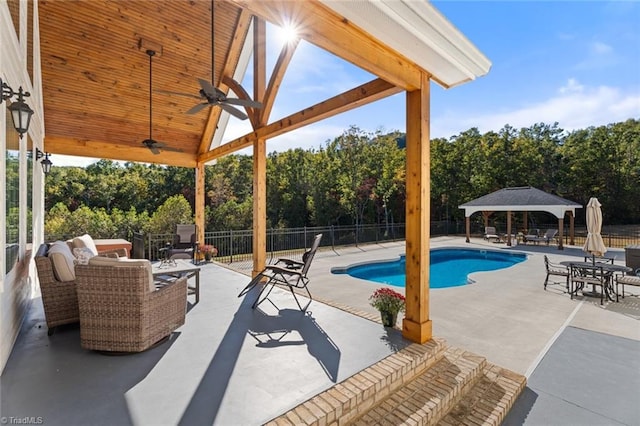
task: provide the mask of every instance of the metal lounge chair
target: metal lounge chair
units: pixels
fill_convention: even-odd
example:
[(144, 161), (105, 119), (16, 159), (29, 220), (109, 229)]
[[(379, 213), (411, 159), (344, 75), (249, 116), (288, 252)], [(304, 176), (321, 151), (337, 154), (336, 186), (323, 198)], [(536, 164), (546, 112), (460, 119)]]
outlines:
[(489, 241), (492, 239), (496, 242), (500, 242), (501, 240), (500, 236), (498, 234), (497, 236), (496, 228), (494, 227), (485, 227), (485, 231), (484, 238), (485, 240)]
[(529, 239), (527, 239), (527, 241), (531, 241), (536, 243), (537, 244), (540, 242), (545, 242), (546, 245), (549, 245), (550, 241), (556, 239), (556, 236), (558, 232), (558, 229), (547, 229), (545, 233), (542, 237), (538, 237)]
[[(309, 269), (312, 261), (319, 246), (323, 234), (317, 234), (310, 249), (304, 253), (302, 262), (297, 261), (290, 259), (279, 259), (275, 264), (266, 266), (261, 272), (254, 277), (238, 296), (240, 297), (246, 294), (257, 285), (265, 279), (267, 279), (251, 307), (255, 309), (259, 305), (266, 300), (270, 300), (269, 296), (276, 285), (280, 285), (287, 286), (291, 292), (300, 310), (304, 313), (313, 299), (311, 294), (307, 286), (309, 282), (307, 275)], [(295, 289), (304, 289), (308, 295), (309, 301), (303, 308), (294, 290)]]

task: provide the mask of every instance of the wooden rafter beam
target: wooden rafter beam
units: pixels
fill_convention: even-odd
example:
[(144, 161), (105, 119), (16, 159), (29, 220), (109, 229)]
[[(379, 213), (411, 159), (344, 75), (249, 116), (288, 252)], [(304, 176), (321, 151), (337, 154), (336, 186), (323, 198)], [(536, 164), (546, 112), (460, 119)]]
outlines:
[[(239, 99), (250, 100), (252, 99), (249, 95), (239, 82), (229, 77), (225, 76), (223, 79), (224, 84), (232, 90), (236, 94)], [(245, 108), (253, 129), (257, 129), (258, 125), (254, 108), (245, 106)]]
[(401, 92), (403, 89), (381, 79), (376, 79), (305, 109), (258, 129), (253, 132), (236, 139), (199, 156), (197, 161), (206, 162), (216, 159), (252, 145), (254, 141), (260, 138), (269, 139), (319, 121)]
[[(254, 68), (253, 77), (253, 81), (254, 99), (260, 101), (264, 99), (266, 80), (266, 21), (257, 17), (254, 20), (254, 35), (253, 64)], [(252, 113), (252, 123), (263, 125), (267, 123), (260, 123), (260, 112), (257, 110)], [(254, 125), (254, 129), (259, 126)]]
[(259, 112), (259, 123), (262, 125), (267, 125), (275, 100), (278, 91), (285, 75), (285, 72), (299, 43), (299, 38), (284, 45), (272, 72), (269, 83), (262, 101), (263, 103), (263, 108)]
[(44, 143), (45, 151), (56, 154), (82, 157), (93, 156), (97, 155), (101, 158), (114, 160), (162, 164), (166, 165), (192, 168), (196, 166), (196, 159), (192, 153), (165, 151), (161, 149), (161, 153), (157, 155), (153, 154), (147, 147), (133, 147), (130, 145), (124, 145), (106, 141), (68, 138), (51, 136), (46, 136)]
[(399, 56), (397, 52), (393, 51), (339, 15), (316, 0), (295, 1), (287, 0), (229, 0), (241, 8), (249, 10), (256, 15), (278, 26), (283, 26), (289, 22), (294, 23), (301, 38), (405, 90), (415, 90), (420, 88), (422, 71), (416, 64), (405, 58)]

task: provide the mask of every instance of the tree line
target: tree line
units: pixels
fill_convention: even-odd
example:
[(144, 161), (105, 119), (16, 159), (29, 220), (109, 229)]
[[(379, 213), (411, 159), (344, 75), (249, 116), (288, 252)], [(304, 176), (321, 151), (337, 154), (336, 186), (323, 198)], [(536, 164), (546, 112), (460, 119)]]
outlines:
[[(527, 128), (516, 129), (507, 125), (497, 132), (480, 133), (476, 127), (449, 138), (435, 138), (431, 142), (431, 220), (463, 220), (463, 212), (458, 205), (504, 187), (532, 186), (584, 205), (595, 195), (603, 205), (603, 215), (607, 224), (640, 224), (640, 120), (630, 119), (623, 122), (567, 132), (555, 125), (540, 123)], [(367, 132), (353, 126), (318, 149), (294, 149), (269, 154), (267, 160), (267, 227), (281, 228), (311, 226), (401, 223), (405, 218), (405, 137), (401, 132)], [(137, 230), (156, 233), (171, 232), (176, 223), (192, 222), (195, 192), (194, 169), (102, 160), (87, 167), (54, 167), (46, 178), (45, 204), (48, 211), (44, 231), (49, 235), (64, 235), (88, 232), (97, 237), (126, 236)], [(230, 154), (205, 168), (205, 222), (207, 231), (252, 228), (252, 156)]]

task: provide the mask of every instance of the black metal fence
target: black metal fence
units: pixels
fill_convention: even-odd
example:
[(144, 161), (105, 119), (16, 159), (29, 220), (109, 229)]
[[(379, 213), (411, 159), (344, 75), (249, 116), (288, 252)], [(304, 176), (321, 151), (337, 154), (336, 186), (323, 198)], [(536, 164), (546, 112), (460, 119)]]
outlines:
[[(309, 248), (314, 236), (319, 233), (324, 234), (320, 245), (326, 249), (376, 243), (399, 241), (405, 240), (405, 223), (400, 224), (371, 224), (356, 226), (337, 226), (290, 228), (286, 229), (268, 229), (267, 234), (267, 262), (271, 262), (280, 257), (300, 258), (305, 250)], [(218, 255), (216, 261), (231, 264), (251, 263), (253, 250), (253, 230), (206, 231), (204, 241), (200, 243), (217, 247)], [(125, 238), (132, 241), (132, 257), (155, 260), (159, 258), (159, 249), (173, 241), (173, 234), (149, 234), (135, 233), (131, 236), (112, 236), (116, 238)], [(607, 247), (624, 247), (634, 244), (640, 244), (640, 225), (630, 226), (604, 226), (602, 232), (603, 239)], [(430, 221), (430, 232), (432, 237), (449, 235), (465, 237), (465, 221)], [(585, 226), (575, 227), (574, 244), (583, 245), (587, 234)], [(471, 225), (471, 236), (481, 238), (485, 229), (475, 220)], [(45, 235), (47, 241), (72, 238), (74, 236), (61, 236)], [(537, 225), (542, 232), (550, 228), (557, 228), (557, 223)], [(563, 234), (565, 244), (569, 244), (569, 228), (566, 224)]]
[[(273, 261), (277, 257), (300, 257), (310, 246), (316, 234), (323, 233), (323, 238), (319, 247), (334, 249), (338, 246), (355, 246), (365, 244), (405, 240), (405, 224), (377, 225), (348, 226), (309, 227), (280, 229), (267, 229), (267, 262)], [(253, 230), (229, 230), (205, 232), (204, 241), (200, 244), (211, 245), (217, 248), (218, 252), (216, 260), (220, 262), (235, 263), (246, 261), (252, 261), (253, 245)], [(146, 258), (153, 260), (159, 259), (159, 249), (165, 247), (173, 238), (173, 234), (147, 234), (146, 239)], [(141, 241), (139, 236), (134, 241), (133, 253), (138, 253), (136, 241)]]

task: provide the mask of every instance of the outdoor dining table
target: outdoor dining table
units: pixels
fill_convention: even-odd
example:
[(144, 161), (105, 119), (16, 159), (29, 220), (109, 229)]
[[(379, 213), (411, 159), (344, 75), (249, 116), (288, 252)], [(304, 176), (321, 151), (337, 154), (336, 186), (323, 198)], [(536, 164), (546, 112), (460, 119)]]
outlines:
[[(593, 261), (592, 262), (576, 261), (561, 261), (560, 264), (573, 268), (577, 268), (582, 270), (584, 274), (595, 275), (601, 271), (606, 274), (604, 278), (606, 282), (603, 289), (608, 300), (614, 301), (610, 294), (610, 290), (613, 291), (613, 277), (615, 273), (627, 273), (633, 270), (627, 266), (612, 264), (613, 263)], [(596, 292), (595, 287), (593, 283), (591, 292), (585, 292), (583, 289), (583, 295), (591, 297), (601, 297), (600, 293)], [(576, 293), (579, 289), (575, 289)], [(616, 302), (617, 298), (617, 291), (616, 294)]]

